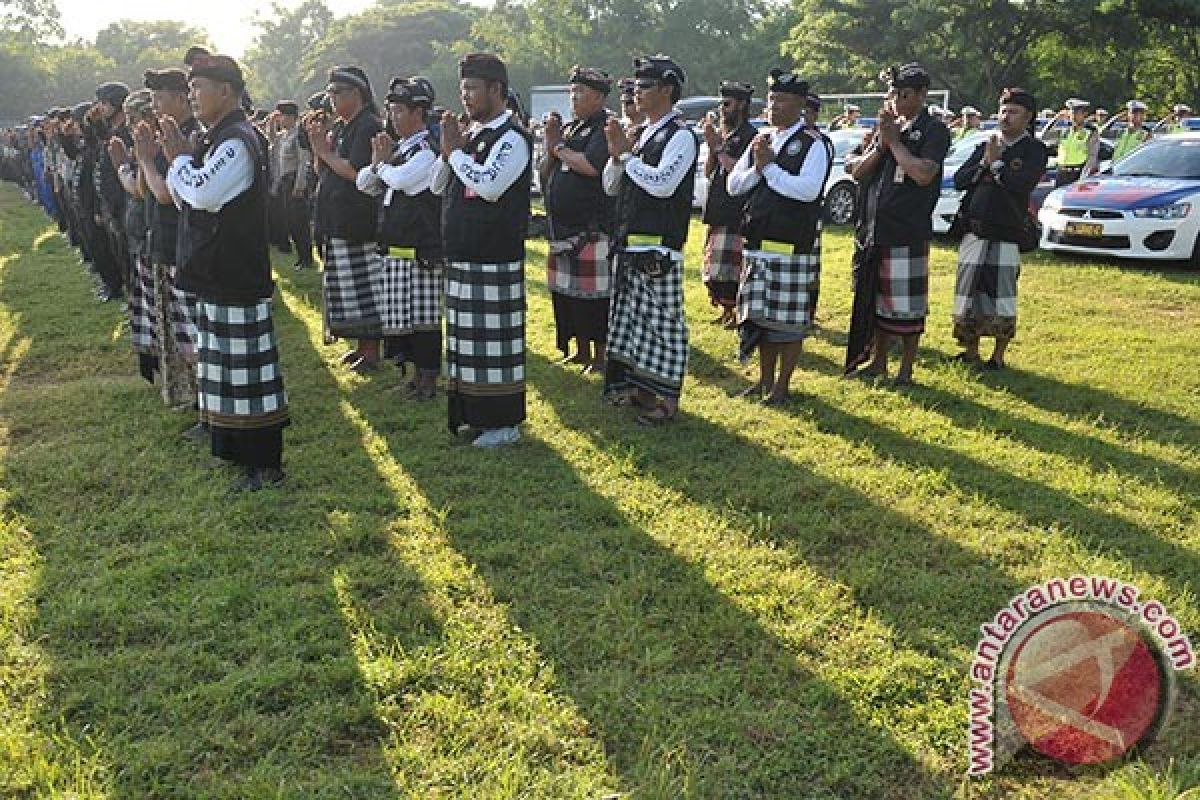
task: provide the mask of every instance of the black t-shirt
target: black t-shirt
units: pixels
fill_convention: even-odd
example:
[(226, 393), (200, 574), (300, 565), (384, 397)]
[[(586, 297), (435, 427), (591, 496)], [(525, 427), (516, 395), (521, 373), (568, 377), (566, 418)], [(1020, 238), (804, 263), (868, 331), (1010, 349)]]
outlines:
[[(614, 200), (603, 191), (600, 175), (588, 178), (556, 161), (549, 177), (546, 192), (546, 203), (553, 238), (564, 238), (591, 230), (611, 232)], [(601, 174), (609, 157), (609, 153), (604, 128), (609, 114), (604, 108), (586, 119), (573, 121), (565, 127), (562, 139), (568, 149), (583, 153), (592, 166)]]
[[(322, 233), (327, 237), (347, 240), (352, 243), (374, 242), (378, 199), (358, 190), (354, 180), (346, 178), (325, 167), (321, 172), (317, 201)], [(380, 121), (369, 109), (363, 108), (349, 123), (339, 120), (332, 128), (333, 149), (338, 156), (347, 160), (358, 170), (371, 164), (372, 158), (371, 139), (383, 129)]]
[(860, 241), (881, 246), (909, 246), (929, 241), (932, 237), (932, 214), (941, 190), (942, 164), (950, 144), (950, 135), (947, 127), (924, 110), (900, 132), (900, 140), (915, 158), (929, 160), (938, 165), (937, 173), (927, 186), (921, 186), (901, 171), (889, 148), (884, 154), (878, 170), (863, 184), (862, 196), (864, 211), (860, 218), (858, 234)]

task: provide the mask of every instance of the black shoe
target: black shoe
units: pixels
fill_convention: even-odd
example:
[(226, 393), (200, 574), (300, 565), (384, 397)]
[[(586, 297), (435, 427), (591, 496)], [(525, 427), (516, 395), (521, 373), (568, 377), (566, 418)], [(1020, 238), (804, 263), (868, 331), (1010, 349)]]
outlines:
[(279, 486), (283, 483), (285, 476), (282, 470), (278, 468), (262, 467), (246, 467), (244, 474), (233, 486), (233, 491), (237, 493), (248, 492), (255, 492), (265, 488), (271, 488)]
[(203, 422), (199, 422), (182, 433), (181, 437), (198, 444), (202, 444), (208, 441), (210, 433), (207, 425)]

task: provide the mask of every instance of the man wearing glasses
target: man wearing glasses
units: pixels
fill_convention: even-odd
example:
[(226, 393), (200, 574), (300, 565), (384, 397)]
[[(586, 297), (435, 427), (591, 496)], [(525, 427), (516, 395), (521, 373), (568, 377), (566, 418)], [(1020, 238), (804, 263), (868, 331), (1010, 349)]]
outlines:
[(610, 159), (603, 172), (604, 190), (616, 198), (616, 260), (614, 293), (610, 315), (604, 395), (615, 404), (637, 406), (639, 424), (654, 426), (671, 422), (677, 413), (688, 354), (688, 334), (683, 305), (683, 250), (688, 234), (698, 148), (695, 136), (674, 108), (687, 78), (682, 68), (666, 55), (635, 58), (636, 104), (647, 120), (634, 142), (615, 119), (605, 126)]
[(711, 305), (722, 310), (715, 322), (729, 329), (736, 327), (737, 288), (743, 260), (743, 243), (741, 228), (746, 198), (731, 196), (726, 187), (727, 176), (749, 146), (757, 131), (748, 121), (750, 101), (755, 88), (749, 84), (733, 81), (723, 81), (719, 88), (720, 102), (720, 130), (711, 117), (705, 119), (703, 130), (708, 152), (704, 170), (709, 182), (702, 220), (708, 227), (705, 243), (702, 276), (709, 293)]

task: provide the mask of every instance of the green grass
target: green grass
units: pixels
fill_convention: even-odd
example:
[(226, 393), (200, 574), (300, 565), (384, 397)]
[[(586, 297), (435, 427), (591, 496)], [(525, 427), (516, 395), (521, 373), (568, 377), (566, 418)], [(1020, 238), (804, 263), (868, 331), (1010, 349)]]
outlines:
[(935, 246), (930, 322), (913, 390), (906, 393), (838, 380), (849, 307), (849, 234), (827, 232), (818, 330), (800, 363), (793, 406), (777, 410), (726, 397), (747, 382), (729, 332), (715, 328), (698, 275), (700, 227), (692, 228), (687, 290), (693, 352), (680, 423), (666, 429), (640, 430), (627, 412), (601, 405), (599, 380), (556, 367), (541, 243), (530, 243), (529, 420), (520, 446), (481, 453), (448, 438), (443, 405), (409, 406), (384, 390), (398, 381), (393, 371), (362, 379), (335, 364), (344, 346), (321, 344), (318, 276), (280, 269), (277, 323), (295, 424), (286, 432), (286, 488), (233, 499), (226, 490), (235, 475), (205, 468), (206, 455), (176, 435), (189, 424), (137, 378), (118, 306), (97, 304), (71, 250), (9, 186), (0, 197), (0, 797), (115, 798), (693, 798), (1146, 797), (1177, 792), (1200, 760), (1200, 707), (1194, 674), (1184, 674), (1172, 727), (1133, 764), (1071, 770), (1025, 753), (988, 780), (965, 782), (967, 668), (980, 626), (1023, 587), (1052, 576), (1094, 571), (1127, 579), (1164, 603), (1195, 637), (1200, 621), (1200, 279), (1187, 273), (1032, 256), (1022, 274), (1020, 332), (1006, 373), (981, 377), (948, 363), (954, 251)]

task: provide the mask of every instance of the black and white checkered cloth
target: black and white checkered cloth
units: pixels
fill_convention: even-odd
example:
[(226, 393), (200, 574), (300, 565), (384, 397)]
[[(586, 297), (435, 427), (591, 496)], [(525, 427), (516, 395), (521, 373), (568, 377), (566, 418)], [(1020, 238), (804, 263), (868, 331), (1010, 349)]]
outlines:
[(448, 390), (468, 394), (487, 395), (524, 392), (525, 370), (525, 319), (526, 305), (523, 261), (493, 264), (450, 261), (446, 267), (446, 337)]
[(166, 266), (170, 290), (169, 320), (177, 352), (183, 357), (189, 360), (194, 360), (197, 352), (196, 306), (199, 298), (193, 293), (179, 288), (176, 281), (178, 273), (178, 266)]
[(961, 341), (972, 341), (984, 336), (1012, 337), (1016, 331), (1017, 305), (1017, 286), (1020, 270), (1020, 252), (1016, 243), (984, 239), (967, 232), (960, 243), (953, 312), (954, 334)]
[(708, 227), (704, 248), (702, 268), (702, 279), (707, 284), (714, 282), (737, 282), (744, 263), (744, 238), (737, 230), (729, 227), (716, 225)]
[(444, 276), (442, 262), (426, 261), (382, 256), (382, 280), (381, 307), (382, 331), (385, 336), (400, 336), (422, 331), (441, 331), (444, 290)]
[(272, 316), (272, 301), (268, 299), (247, 305), (218, 304), (201, 299), (197, 304), (198, 355), (197, 375), (199, 387), (198, 396), (201, 419), (216, 427), (250, 429), (272, 427), (288, 421), (288, 407), (279, 360)]
[(679, 397), (688, 362), (688, 330), (684, 312), (683, 265), (681, 260), (670, 259), (670, 267), (658, 276), (651, 276), (633, 262), (648, 253), (619, 252), (616, 258), (615, 290), (610, 311), (607, 357), (611, 365), (606, 378), (605, 393), (612, 393), (638, 387), (665, 397)]
[(885, 331), (900, 333), (918, 332), (923, 330), (924, 320), (928, 313), (928, 268), (929, 242), (924, 242), (917, 245), (909, 246), (880, 247), (878, 253), (879, 276), (875, 300), (876, 324)]
[[(811, 327), (818, 299), (821, 267), (820, 240), (818, 235), (812, 250), (806, 254), (789, 255), (758, 251), (746, 251), (739, 285), (737, 308), (739, 325), (751, 324), (761, 329), (804, 336)], [(743, 337), (739, 355), (743, 360), (749, 357), (747, 350), (754, 342), (753, 337)]]
[(154, 270), (149, 260), (139, 254), (135, 259), (134, 272), (128, 295), (128, 310), (130, 319), (132, 344), (135, 352), (141, 354), (152, 355), (157, 353), (158, 345), (155, 323), (155, 309), (156, 303)]
[(343, 338), (378, 338), (383, 334), (378, 301), (383, 295), (382, 262), (375, 243), (350, 243), (342, 239), (330, 239), (325, 253), (324, 282), (330, 334)]

